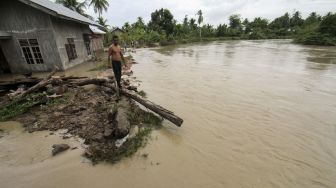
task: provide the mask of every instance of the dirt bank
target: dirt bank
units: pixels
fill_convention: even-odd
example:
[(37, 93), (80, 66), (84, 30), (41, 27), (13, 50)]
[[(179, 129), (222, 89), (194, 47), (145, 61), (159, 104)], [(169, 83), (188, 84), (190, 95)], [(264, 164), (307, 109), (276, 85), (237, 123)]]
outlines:
[[(61, 97), (55, 98), (49, 98), (47, 93), (50, 92), (50, 88), (55, 88), (55, 85), (48, 86), (30, 95), (23, 101), (15, 103), (12, 101), (7, 100), (3, 97), (0, 113), (4, 114), (9, 119), (21, 122), (29, 133), (30, 132), (45, 130), (55, 131), (61, 129), (65, 129), (68, 131), (63, 135), (63, 139), (67, 139), (73, 136), (78, 136), (85, 139), (86, 148), (84, 155), (92, 160), (93, 164), (102, 161), (115, 162), (124, 157), (130, 156), (146, 143), (147, 137), (154, 127), (158, 128), (161, 124), (162, 119), (149, 112), (142, 109), (128, 98), (118, 95), (112, 90), (103, 86), (91, 85), (80, 86), (74, 85), (67, 85), (66, 91), (60, 93)], [(123, 69), (123, 87), (136, 90), (131, 77), (132, 71), (130, 70), (132, 62), (129, 58)], [(113, 77), (112, 70), (104, 65), (104, 60), (103, 60), (96, 65), (100, 69), (98, 77)]]

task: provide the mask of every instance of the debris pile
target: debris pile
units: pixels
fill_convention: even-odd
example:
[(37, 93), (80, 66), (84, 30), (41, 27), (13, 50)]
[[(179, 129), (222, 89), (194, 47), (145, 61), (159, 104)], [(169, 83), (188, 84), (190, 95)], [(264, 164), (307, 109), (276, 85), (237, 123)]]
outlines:
[[(162, 117), (172, 122), (178, 126), (182, 124), (183, 120), (169, 111), (160, 106), (155, 104), (138, 94), (136, 85), (132, 83), (132, 71), (128, 68), (123, 73), (123, 89), (118, 90), (115, 86), (112, 70), (103, 71), (98, 77), (94, 78), (66, 76), (55, 76), (56, 70), (43, 79), (35, 78), (27, 78), (27, 80), (12, 81), (5, 83), (0, 81), (0, 86), (11, 91), (2, 97), (0, 108), (1, 121), (5, 121), (10, 119), (18, 121), (23, 124), (27, 131), (32, 132), (42, 130), (46, 130), (55, 131), (61, 129), (67, 129), (67, 135), (62, 138), (66, 139), (72, 136), (78, 136), (84, 139), (87, 146), (84, 155), (89, 158), (95, 163), (102, 161), (116, 162), (123, 157), (132, 155), (141, 147), (146, 143), (147, 137), (153, 128), (161, 127)], [(52, 156), (70, 148), (62, 145), (53, 145)], [(138, 106), (138, 103), (155, 112), (159, 117), (148, 110), (144, 110)], [(21, 85), (26, 85), (31, 87), (24, 87)], [(121, 96), (116, 93), (120, 91)], [(11, 90), (16, 87), (16, 90)]]

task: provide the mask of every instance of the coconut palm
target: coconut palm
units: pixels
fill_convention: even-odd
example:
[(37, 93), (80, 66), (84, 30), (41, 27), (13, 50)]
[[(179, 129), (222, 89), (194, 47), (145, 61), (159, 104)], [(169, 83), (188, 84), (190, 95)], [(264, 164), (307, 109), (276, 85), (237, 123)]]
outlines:
[(82, 15), (87, 16), (87, 15), (84, 10), (87, 6), (87, 1), (85, 0), (85, 1), (81, 3), (76, 0), (56, 0), (56, 3), (61, 4), (66, 7), (77, 12)]
[(99, 17), (101, 17), (102, 11), (104, 11), (102, 10), (107, 11), (107, 9), (109, 5), (108, 1), (106, 0), (91, 0), (90, 5), (90, 6), (93, 5), (94, 11), (94, 12), (99, 14)]
[(108, 30), (107, 20), (100, 16), (100, 18), (99, 16), (97, 20), (96, 21), (97, 23), (103, 27), (105, 31), (109, 31)]
[(197, 21), (199, 25), (199, 33), (201, 39), (201, 27), (202, 29), (201, 24), (203, 21), (203, 17), (202, 10), (199, 10), (196, 15), (198, 15), (198, 20)]
[(104, 36), (105, 44), (108, 44), (109, 38), (110, 33), (108, 27), (110, 26), (108, 25), (107, 24), (107, 19), (104, 19), (104, 18), (100, 16), (96, 21), (97, 23), (103, 27), (103, 29), (106, 33)]

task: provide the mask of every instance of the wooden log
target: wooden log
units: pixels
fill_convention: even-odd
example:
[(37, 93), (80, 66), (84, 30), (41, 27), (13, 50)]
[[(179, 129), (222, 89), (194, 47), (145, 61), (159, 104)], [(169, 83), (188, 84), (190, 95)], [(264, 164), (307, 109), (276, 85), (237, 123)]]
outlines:
[(108, 82), (110, 80), (103, 78), (86, 78), (88, 79), (83, 79), (69, 80), (69, 83), (72, 84), (80, 86), (88, 85), (91, 84), (100, 85), (100, 84)]
[(8, 81), (1, 81), (0, 84), (1, 87), (12, 87), (20, 85), (30, 85), (35, 84), (41, 81), (43, 79), (37, 78), (27, 78), (25, 79), (20, 79)]
[[(168, 120), (174, 124), (179, 127), (182, 125), (183, 121), (183, 119), (177, 116), (172, 112), (144, 98), (136, 93), (137, 92), (127, 90), (125, 89), (121, 89), (120, 92), (121, 94), (130, 98), (134, 100), (147, 108), (151, 110), (162, 117)], [(116, 91), (117, 91), (117, 89), (114, 84), (108, 83), (103, 83), (102, 85), (106, 87), (108, 87)]]
[[(177, 116), (172, 112), (144, 98), (136, 93), (136, 92), (125, 89), (121, 89), (120, 92), (123, 95), (132, 99), (136, 101), (147, 108), (151, 110), (157, 114), (173, 123), (177, 126), (181, 126), (183, 122), (183, 119)], [(115, 87), (115, 84), (113, 84), (113, 80), (109, 79), (99, 78), (87, 78), (89, 79), (77, 80), (76, 80), (69, 83), (74, 84), (81, 86), (90, 84), (94, 84), (104, 86), (110, 88), (116, 92), (120, 91)]]
[[(44, 79), (42, 78), (23, 78), (25, 79), (21, 79), (6, 81), (0, 81), (0, 87), (5, 88), (9, 88), (14, 87), (20, 85), (33, 85), (38, 83), (42, 81)], [(60, 76), (59, 79), (61, 79), (63, 81), (73, 80), (80, 79), (85, 79), (89, 77), (85, 77), (69, 76)]]
[(38, 90), (43, 87), (44, 87), (48, 84), (49, 84), (51, 78), (55, 73), (56, 75), (57, 69), (56, 67), (47, 77), (32, 87), (16, 96), (14, 96), (14, 100), (15, 99), (19, 100), (23, 98), (27, 95)]

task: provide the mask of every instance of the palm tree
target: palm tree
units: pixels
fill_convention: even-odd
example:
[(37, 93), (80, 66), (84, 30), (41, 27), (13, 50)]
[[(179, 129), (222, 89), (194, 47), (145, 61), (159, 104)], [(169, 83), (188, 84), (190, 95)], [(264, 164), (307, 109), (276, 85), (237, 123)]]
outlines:
[(99, 16), (97, 20), (96, 21), (97, 23), (103, 27), (106, 32), (108, 29), (107, 20), (100, 16), (100, 18)]
[(106, 11), (107, 11), (107, 9), (109, 5), (110, 4), (106, 1), (108, 0), (91, 0), (90, 5), (90, 6), (93, 5), (94, 11), (94, 12), (99, 14), (99, 16), (100, 18), (103, 10)]
[(201, 39), (201, 24), (203, 21), (202, 9), (201, 11), (200, 9), (197, 13), (198, 17), (198, 20), (197, 21), (199, 25), (199, 30), (200, 28), (199, 32), (200, 37)]
[(61, 4), (66, 7), (77, 12), (82, 15), (87, 17), (90, 18), (90, 16), (86, 14), (84, 10), (87, 6), (87, 0), (85, 0), (85, 1), (81, 3), (76, 0), (56, 0), (56, 3)]
[(105, 43), (108, 44), (109, 38), (109, 31), (108, 26), (110, 25), (107, 25), (107, 19), (104, 19), (104, 18), (100, 16), (96, 21), (97, 23), (103, 27), (103, 30), (107, 33), (104, 35)]

